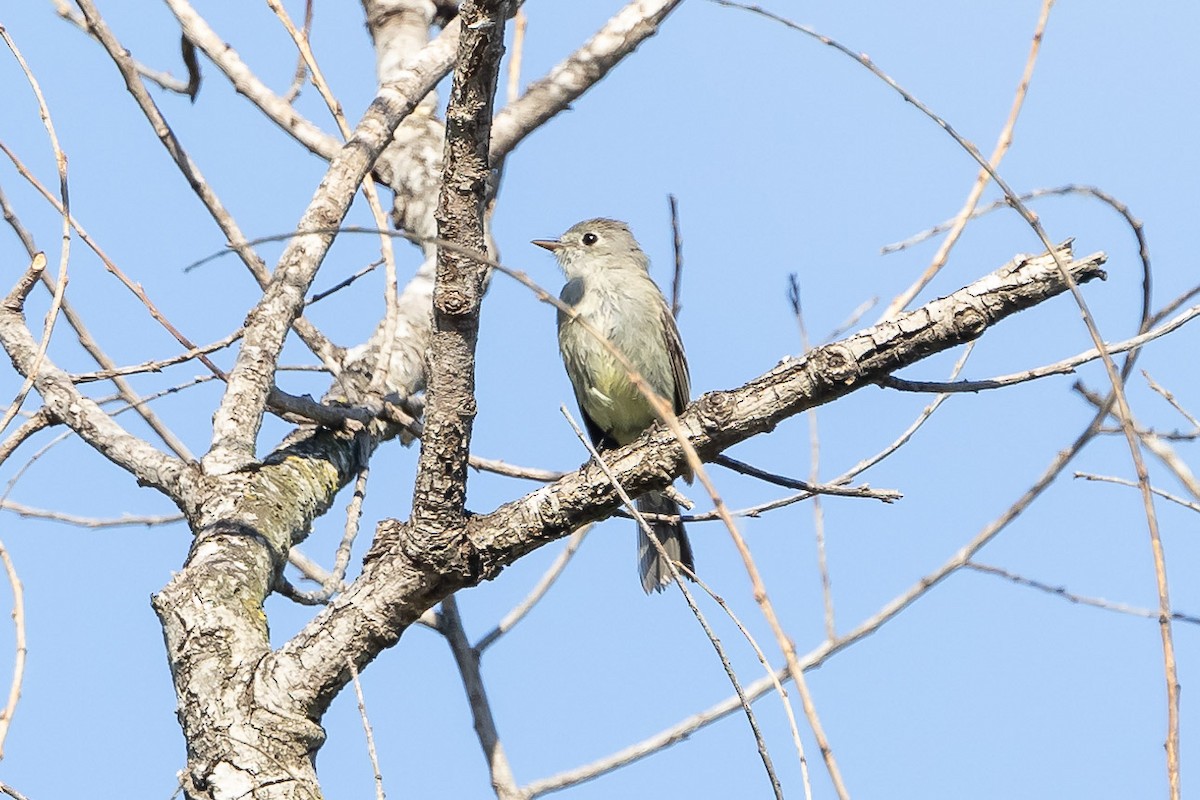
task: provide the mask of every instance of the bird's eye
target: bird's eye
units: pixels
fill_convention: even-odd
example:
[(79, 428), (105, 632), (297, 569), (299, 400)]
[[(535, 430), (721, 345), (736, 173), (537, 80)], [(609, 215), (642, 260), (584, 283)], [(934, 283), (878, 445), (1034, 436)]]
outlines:
[(590, 246), (596, 243), (599, 237), (595, 233), (587, 232), (582, 237), (582, 243), (585, 245)]

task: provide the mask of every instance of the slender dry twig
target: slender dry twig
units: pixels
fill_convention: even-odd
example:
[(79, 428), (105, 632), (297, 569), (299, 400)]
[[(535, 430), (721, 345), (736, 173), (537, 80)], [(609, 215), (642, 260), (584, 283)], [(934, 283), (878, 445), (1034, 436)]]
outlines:
[[(1136, 482), (1113, 476), (1106, 476), (1077, 471), (1073, 477), (1095, 482), (1105, 482), (1135, 488), (1139, 487)], [(1169, 501), (1187, 508), (1193, 511), (1200, 512), (1200, 503), (1192, 502), (1152, 486), (1151, 489), (1153, 493)]]
[[(146, 65), (135, 60), (133, 64), (140, 75), (165, 90), (179, 94), (190, 94), (188, 82), (174, 77), (168, 72), (153, 69)], [(58, 15), (94, 39), (95, 37), (84, 18), (75, 12), (66, 0), (53, 0)]]
[(498, 460), (471, 455), (469, 459), (470, 466), (476, 469), (510, 477), (545, 482), (552, 482), (561, 478), (567, 473), (559, 471), (517, 466)]
[[(282, 97), (289, 103), (293, 103), (299, 94), (307, 75), (307, 65), (304, 56), (300, 55), (297, 60), (297, 64), (292, 83)], [(302, 33), (304, 40), (309, 41), (312, 27), (314, 6), (313, 0), (305, 0), (305, 9)]]
[[(146, 293), (141, 285), (131, 279), (116, 265), (90, 236), (77, 219), (68, 213), (59, 199), (40, 183), (13, 151), (0, 142), (0, 149), (12, 162), (20, 175), (28, 182), (60, 213), (65, 213), (72, 227), (83, 241), (101, 261), (107, 271), (119, 280), (139, 301), (145, 307), (152, 318), (157, 322), (182, 346), (192, 350), (197, 346), (180, 332), (160, 311)], [(216, 375), (220, 376), (224, 373), (204, 356), (199, 356), (201, 362)]]
[(926, 270), (912, 285), (892, 300), (880, 319), (887, 319), (893, 317), (908, 305), (945, 265), (952, 249), (959, 239), (974, 211), (990, 178), (990, 173), (998, 167), (1012, 143), (1015, 125), (1027, 95), (1048, 19), (1054, 0), (1043, 0), (1025, 66), (1013, 100), (1009, 115), (1002, 129), (997, 143), (988, 163), (989, 169), (980, 169), (966, 201), (955, 219), (949, 232)]
[(677, 200), (674, 194), (668, 195), (671, 222), (674, 263), (671, 296), (671, 312), (673, 317), (677, 318), (681, 309), (681, 285), (683, 269), (682, 243)]
[[(117, 377), (152, 372), (157, 373), (169, 367), (188, 362), (229, 347), (241, 338), (243, 330), (239, 328), (225, 337), (209, 344), (192, 348), (169, 358), (122, 367), (115, 366), (92, 372), (71, 374), (71, 380), (76, 384), (112, 379)], [(143, 399), (136, 396), (132, 398), (127, 398), (131, 405), (138, 403)]]
[(760, 663), (767, 672), (767, 677), (773, 681), (776, 694), (780, 698), (788, 723), (794, 746), (798, 752), (803, 786), (806, 800), (813, 800), (808, 765), (796, 718), (786, 689), (759, 644), (725, 600), (685, 565), (679, 565), (687, 576), (704, 590), (724, 611), (753, 649)]
[[(1194, 498), (1200, 501), (1200, 482), (1189, 467), (1165, 440), (1134, 422), (1134, 427), (1137, 435), (1146, 449), (1156, 456), (1165, 467), (1169, 469)], [(1097, 408), (1104, 408), (1104, 399), (1085, 387), (1080, 382), (1073, 387)]]
[[(185, 444), (165, 425), (149, 407), (139, 403), (139, 396), (130, 383), (114, 374), (113, 383), (124, 398), (137, 409), (139, 414), (164, 443), (177, 455), (184, 460), (191, 460), (192, 456)], [(61, 303), (61, 309), (64, 317), (76, 334), (77, 340), (102, 370), (115, 370), (116, 364), (97, 344), (82, 318), (64, 296)], [(31, 258), (36, 255), (36, 246), (31, 235), (21, 227), (5, 198), (0, 194), (0, 204), (4, 205), (5, 215), (13, 225)], [(53, 296), (60, 294), (57, 281), (43, 270), (40, 279)]]
[(1200, 294), (1200, 285), (1191, 288), (1180, 295), (1157, 311), (1150, 315), (1148, 322), (1143, 324), (1143, 329), (1156, 325), (1164, 318), (1175, 312), (1175, 311)]
[(373, 772), (377, 800), (385, 800), (382, 776), (378, 759), (372, 728), (369, 722), (365, 702), (358, 671), (352, 659), (347, 659), (346, 663), (350, 672), (356, 696), (358, 708), (364, 731), (368, 753)]
[(312, 305), (348, 287), (358, 280), (376, 269), (383, 264), (382, 259), (372, 262), (336, 284), (329, 289), (314, 293), (306, 302), (306, 305)]
[(851, 312), (849, 316), (826, 336), (822, 341), (826, 343), (833, 341), (841, 337), (852, 328), (857, 325), (863, 316), (879, 302), (878, 297), (872, 297), (865, 300)]
[(1153, 380), (1149, 373), (1145, 370), (1142, 370), (1142, 374), (1148, 385), (1151, 389), (1161, 396), (1182, 416), (1196, 429), (1200, 430), (1200, 421), (1183, 407), (1176, 398), (1173, 393)]
[[(49, 109), (39, 83), (24, 58), (21, 52), (4, 27), (0, 24), (0, 35), (16, 60), (32, 90), (55, 160), (59, 183), (60, 212), (62, 219), (61, 248), (57, 283), (50, 306), (44, 317), (43, 332), (33, 364), (24, 379), (15, 399), (9, 405), (0, 421), (0, 432), (7, 428), (34, 384), (36, 374), (40, 371), (63, 300), (67, 278), (71, 240), (67, 159), (61, 147)], [(39, 265), (35, 254), (31, 267), (25, 274), (25, 280), (45, 274), (43, 267)], [(22, 302), (28, 295), (29, 289), (21, 289), (20, 295)]]
[(566, 545), (527, 596), (509, 611), (492, 630), (480, 638), (473, 648), (476, 653), (481, 654), (523, 619), (545, 595), (561, 575), (579, 548), (592, 526), (590, 524), (575, 531), (567, 541)]
[(630, 377), (655, 408), (658, 415), (671, 431), (682, 447), (692, 472), (708, 493), (731, 535), (752, 584), (753, 594), (785, 657), (789, 671), (799, 693), (806, 717), (816, 739), (831, 780), (840, 800), (848, 800), (849, 796), (834, 755), (825, 733), (796, 655), (794, 644), (783, 629), (766, 590), (756, 564), (729, 511), (703, 468), (702, 463), (668, 404), (648, 387), (643, 378), (635, 373)]
[[(1001, 388), (1054, 375), (1073, 373), (1079, 366), (1101, 358), (1101, 352), (1094, 348), (1057, 362), (1023, 371), (981, 380), (969, 380), (945, 382), (914, 381), (890, 376), (880, 380), (880, 385), (901, 391), (950, 393), (975, 392)], [(1117, 354), (1138, 349), (1149, 342), (1171, 333), (1196, 318), (1200, 315), (1199, 304), (1148, 331), (1120, 342), (1105, 345), (1109, 353)]]
[[(398, 283), (395, 257), (390, 236), (379, 236), (381, 255), (385, 268), (385, 317), (381, 344), (368, 391), (373, 395), (383, 396), (388, 367), (394, 347), (398, 313)], [(312, 82), (325, 102), (344, 140), (348, 140), (353, 132), (346, 119), (340, 103), (334, 95), (319, 66), (311, 49), (307, 34), (311, 18), (311, 0), (307, 7), (305, 31), (297, 29), (279, 0), (267, 0), (267, 4), (280, 20), (291, 37), (311, 75)], [(374, 178), (367, 172), (363, 177), (361, 187), (376, 226), (384, 230), (388, 223), (380, 201)]]
[(184, 37), (205, 54), (227, 78), (238, 93), (245, 97), (286, 134), (319, 157), (330, 160), (336, 155), (340, 144), (335, 137), (330, 135), (299, 113), (287, 97), (277, 95), (258, 78), (225, 37), (214, 31), (206, 20), (185, 0), (166, 0), (167, 5), (180, 24)]
[[(1054, 586), (1022, 576), (1001, 568), (973, 561), (969, 561), (962, 566), (967, 569), (1004, 578), (1016, 584), (1039, 590), (1075, 604), (1086, 605), (1114, 612), (1151, 619), (1157, 619), (1159, 610), (1147, 609), (1076, 594), (1069, 591), (1064, 586)], [(1184, 614), (1180, 612), (1172, 612), (1171, 617), (1177, 621), (1200, 625), (1200, 617)], [(1132, 488), (1137, 488), (1137, 482), (1127, 482)]]
[[(950, 397), (950, 393), (939, 393), (918, 415), (908, 428), (890, 444), (874, 455), (860, 461), (834, 480), (834, 484), (845, 479), (847, 481), (879, 463), (897, 451), (913, 437), (943, 402)], [(970, 342), (964, 348), (962, 354), (950, 372), (950, 381), (954, 380), (964, 367), (975, 347), (975, 342)]]
[[(827, 638), (832, 639), (836, 637), (836, 629), (831, 581), (826, 554), (826, 543), (823, 508), (819, 494), (813, 496), (811, 505), (813, 516), (818, 568), (821, 581), (824, 610), (824, 623)], [(800, 336), (802, 354), (807, 354), (811, 347), (804, 319), (799, 282), (796, 273), (789, 275), (789, 298)], [(809, 409), (806, 413), (809, 425), (810, 461), (810, 482), (819, 483), (820, 445), (819, 426), (815, 409)]]
[(745, 475), (757, 478), (765, 482), (802, 491), (809, 495), (824, 494), (835, 496), (877, 499), (885, 503), (891, 503), (903, 497), (900, 491), (889, 489), (873, 489), (866, 485), (854, 487), (834, 484), (817, 484), (768, 472), (722, 454), (712, 459), (711, 463), (719, 465)]
[(512, 40), (508, 55), (508, 68), (506, 102), (510, 105), (520, 97), (520, 76), (524, 47), (524, 39), (528, 23), (528, 19), (523, 5), (517, 8), (512, 21)]
[(20, 697), (27, 653), (23, 587), (7, 550), (0, 541), (0, 559), (13, 594), (13, 609), (11, 614), (15, 629), (13, 674), (5, 706), (0, 715), (0, 759), (2, 759), (4, 746)]
[(0, 508), (14, 513), (23, 518), (38, 519), (62, 523), (82, 528), (93, 529), (139, 526), (150, 527), (175, 523), (185, 520), (182, 514), (151, 515), (135, 515), (127, 514), (113, 518), (104, 518), (79, 515), (53, 510), (32, 507), (12, 500), (0, 500)]
[(476, 733), (488, 764), (492, 786), (499, 800), (521, 800), (522, 794), (518, 787), (497, 731), (479, 667), (479, 652), (469, 645), (454, 595), (449, 595), (441, 604), (439, 631), (443, 633), (449, 644), (461, 677), (471, 710)]
[[(1059, 187), (1036, 189), (1018, 196), (1022, 202), (1048, 197), (1078, 194), (1094, 198), (1108, 205), (1121, 215), (1134, 234), (1139, 247), (1139, 255), (1143, 265), (1144, 281), (1144, 295), (1148, 296), (1148, 277), (1150, 273), (1150, 260), (1147, 240), (1145, 236), (1143, 223), (1134, 215), (1126, 204), (1110, 194), (1094, 186), (1075, 184), (1068, 184)], [(886, 245), (880, 249), (882, 254), (894, 253), (912, 246), (947, 230), (953, 225), (954, 220), (948, 220), (903, 241)], [(972, 212), (971, 218), (975, 219), (998, 210), (1011, 207), (1008, 198), (1003, 198)]]
[[(676, 585), (680, 590), (687, 604), (714, 648), (737, 695), (742, 701), (742, 708), (755, 739), (761, 759), (777, 800), (782, 800), (782, 789), (774, 769), (770, 755), (749, 702), (723, 647), (700, 610), (687, 586), (681, 578), (677, 563), (670, 557), (655, 533), (604, 460), (564, 405), (559, 407), (561, 412), (595, 462), (605, 474), (627, 510), (631, 513), (668, 568)], [(636, 382), (642, 380), (635, 370), (627, 365), (631, 377)], [(649, 398), (658, 399), (652, 390), (642, 392)], [(532, 797), (536, 796), (527, 788), (526, 793)], [(803, 761), (803, 751), (799, 755)]]

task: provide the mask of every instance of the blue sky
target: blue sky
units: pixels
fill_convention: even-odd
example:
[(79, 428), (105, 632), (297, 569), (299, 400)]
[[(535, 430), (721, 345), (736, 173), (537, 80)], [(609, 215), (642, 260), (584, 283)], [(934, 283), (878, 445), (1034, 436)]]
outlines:
[[(955, 214), (977, 169), (949, 137), (854, 61), (760, 17), (698, 1), (683, 4), (651, 41), (509, 157), (493, 226), (503, 260), (554, 290), (562, 281), (551, 256), (528, 244), (598, 214), (627, 219), (666, 285), (672, 257), (667, 193), (679, 197), (685, 261), (682, 329), (696, 394), (740, 385), (801, 348), (786, 292), (789, 273), (799, 276), (810, 334), (821, 339), (870, 296), (887, 302), (928, 265), (938, 239), (886, 257), (878, 250)], [(958, 572), (880, 630), (808, 675), (815, 701), (853, 798), (1165, 797), (1165, 691), (1156, 622), (1082, 606), (975, 572)], [(147, 600), (183, 561), (189, 540), (184, 526), (91, 531), (3, 514), (0, 532), (25, 585), (30, 660), (0, 776), (35, 800), (112, 790), (133, 797), (169, 797), (185, 757), (159, 627)], [(1185, 3), (1146, 7), (1106, 2), (1056, 4), (1003, 176), (1017, 190), (1091, 183), (1121, 199), (1147, 225), (1157, 307), (1196, 283), (1194, 254), (1199, 9)], [(636, 580), (632, 522), (600, 524), (543, 604), (485, 655), (483, 669), (501, 737), (521, 784), (606, 755), (727, 697), (731, 690), (708, 643), (677, 594), (644, 598)], [(102, 49), (56, 17), (50, 3), (13, 3), (0, 16), (41, 82), (70, 165), (72, 209), (91, 234), (193, 341), (213, 341), (237, 327), (255, 298), (255, 284), (232, 258), (184, 274), (183, 267), (224, 243), (136, 109)], [(1092, 415), (1071, 382), (1103, 387), (1103, 372), (1092, 364), (1073, 375), (948, 400), (907, 447), (863, 476), (872, 486), (902, 491), (898, 504), (828, 498), (823, 509), (838, 631), (849, 630), (948, 558), (1022, 493)], [(862, 51), (986, 152), (991, 152), (1025, 62), (1040, 3), (773, 3), (770, 7)], [(1069, 591), (1145, 608), (1157, 605), (1148, 534), (1136, 491), (1070, 479), (1073, 470), (1133, 477), (1124, 441), (1110, 435), (1093, 442), (1052, 488), (980, 554), (980, 560)], [(449, 649), (435, 633), (415, 628), (362, 675), (386, 787), (392, 796), (485, 797), (492, 794)], [(519, 464), (573, 470), (587, 457), (557, 409), (574, 403), (557, 355), (552, 311), (519, 285), (497, 276), (482, 309), (474, 452)], [(155, 95), (188, 151), (249, 236), (280, 234), (295, 226), (325, 166), (283, 136), (206, 64), (199, 98)], [(768, 786), (744, 720), (734, 715), (659, 755), (564, 794), (573, 797), (767, 797)], [(821, 643), (824, 623), (811, 506), (802, 503), (741, 524), (772, 598), (801, 654)], [(1076, 238), (1076, 253), (1107, 251), (1109, 279), (1084, 291), (1106, 339), (1130, 337), (1137, 327), (1141, 276), (1134, 236), (1110, 208), (1077, 196), (1035, 204), (1052, 239)], [(54, 446), (18, 478), (11, 499), (94, 517), (171, 512), (171, 506), (74, 440)], [(70, 295), (104, 348), (121, 364), (174, 354), (177, 347), (78, 241), (72, 243)], [(988, 331), (963, 372), (974, 379), (1020, 370), (1086, 350), (1089, 338), (1070, 299), (1059, 298)], [(868, 388), (820, 411), (821, 476), (833, 476), (893, 441), (930, 398)], [(317, 7), (313, 48), (352, 120), (374, 93), (373, 57), (358, 7)], [(264, 5), (197, 3), (210, 22), (277, 91), (288, 84), (295, 62), (289, 40)], [(1011, 210), (975, 221), (922, 301), (951, 292), (1040, 243)], [(542, 76), (621, 5), (529, 1), (523, 82)], [(372, 781), (354, 697), (346, 692), (329, 711), (318, 767), (327, 796), (367, 795)], [(0, 59), (0, 138), (53, 186), (53, 161), (27, 83), (8, 55)], [(766, 647), (771, 642), (727, 533), (709, 522), (691, 526), (698, 568)], [(166, 7), (105, 3), (101, 10), (135, 57), (179, 74), (178, 31)], [(526, 593), (562, 546), (546, 547), (459, 599), (469, 634), (477, 639)], [(1190, 571), (1200, 553), (1193, 512), (1158, 502), (1175, 609), (1200, 614), (1200, 593)], [(312, 317), (341, 345), (369, 336), (382, 308), (378, 275), (316, 306)], [(1192, 328), (1152, 345), (1138, 363), (1193, 411), (1200, 410)], [(366, 521), (407, 514), (416, 453), (392, 442), (375, 457)], [(805, 478), (810, 470), (807, 420), (797, 418), (731, 452), (766, 469)], [(219, 388), (211, 382), (156, 402), (156, 408), (196, 453), (206, 449)], [(1185, 787), (1199, 755), (1189, 689), (1200, 663), (1196, 628), (1177, 623)], [(59, 221), (5, 162), (0, 187), (56, 265)], [(787, 797), (802, 797), (799, 766), (777, 698), (756, 704)], [(378, 256), (370, 236), (339, 239), (315, 284), (323, 290)], [(1128, 393), (1139, 421), (1165, 431), (1190, 427), (1135, 374)], [(473, 472), (467, 505), (485, 512), (534, 488), (532, 484)], [(762, 674), (750, 648), (711, 602), (707, 611), (746, 683)], [(713, 467), (722, 495), (736, 509), (785, 493)], [(275, 596), (266, 604), (274, 640), (281, 643), (312, 614)], [(328, 562), (341, 532), (340, 512), (318, 523), (306, 551)], [(50, 355), (69, 371), (92, 367), (65, 327), (57, 329)], [(834, 796), (811, 735), (801, 722), (816, 797)], [(9, 282), (26, 266), (17, 239), (4, 226), (0, 246)], [(190, 365), (134, 381), (146, 393), (201, 374)], [(904, 377), (944, 379), (958, 352), (916, 365)], [(291, 392), (320, 392), (320, 378), (302, 372), (279, 379)], [(5, 482), (52, 436), (45, 435), (0, 467)], [(333, 131), (311, 86), (297, 107)], [(0, 627), (0, 680), (7, 681), (11, 637)], [(268, 450), (288, 429), (269, 419), (260, 442)], [(416, 251), (399, 245), (401, 279), (419, 263)], [(1156, 486), (1181, 488), (1152, 461)], [(20, 381), (0, 376), (0, 393), (13, 396)], [(306, 352), (294, 342), (284, 360), (301, 364)], [(30, 303), (31, 325), (47, 307), (41, 297)], [(360, 200), (349, 222), (371, 224)], [(259, 248), (270, 264), (282, 245)], [(1174, 444), (1191, 461), (1194, 444)]]

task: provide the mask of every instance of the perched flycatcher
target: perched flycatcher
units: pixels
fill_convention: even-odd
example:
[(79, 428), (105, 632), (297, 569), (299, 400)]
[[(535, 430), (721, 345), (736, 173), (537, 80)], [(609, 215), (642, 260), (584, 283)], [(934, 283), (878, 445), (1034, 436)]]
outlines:
[[(676, 414), (682, 413), (689, 400), (690, 384), (686, 358), (677, 326), (663, 295), (648, 274), (649, 262), (625, 223), (601, 218), (578, 223), (556, 240), (537, 240), (533, 243), (554, 253), (567, 279), (559, 298), (620, 351), (655, 392), (671, 404)], [(558, 316), (558, 335), (561, 354), (590, 438), (598, 449), (629, 444), (657, 419), (651, 405), (630, 379), (628, 370), (597, 338), (560, 309)], [(662, 590), (671, 580), (670, 569), (639, 526), (638, 555), (642, 586), (646, 592)], [(653, 520), (650, 527), (670, 558), (694, 570), (692, 550), (681, 521)], [(678, 517), (679, 504), (659, 490), (636, 498), (639, 511)]]

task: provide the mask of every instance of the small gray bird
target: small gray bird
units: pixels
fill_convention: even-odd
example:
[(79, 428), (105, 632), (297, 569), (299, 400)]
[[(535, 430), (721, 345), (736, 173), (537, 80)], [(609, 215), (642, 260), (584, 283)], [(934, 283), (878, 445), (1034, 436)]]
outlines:
[[(676, 414), (682, 413), (689, 400), (690, 384), (686, 358), (676, 324), (659, 288), (648, 274), (649, 262), (625, 223), (603, 218), (577, 223), (556, 240), (536, 240), (532, 242), (554, 253), (567, 279), (559, 298), (614, 344), (659, 395), (671, 403)], [(650, 404), (630, 380), (627, 369), (590, 333), (560, 310), (558, 316), (558, 334), (561, 354), (590, 438), (598, 450), (632, 443), (657, 418)], [(639, 526), (638, 555), (642, 586), (646, 592), (660, 591), (672, 581), (669, 568)], [(692, 549), (681, 522), (653, 521), (651, 527), (670, 558), (694, 569)], [(636, 499), (640, 512), (678, 516), (679, 505), (661, 491), (651, 491)]]

